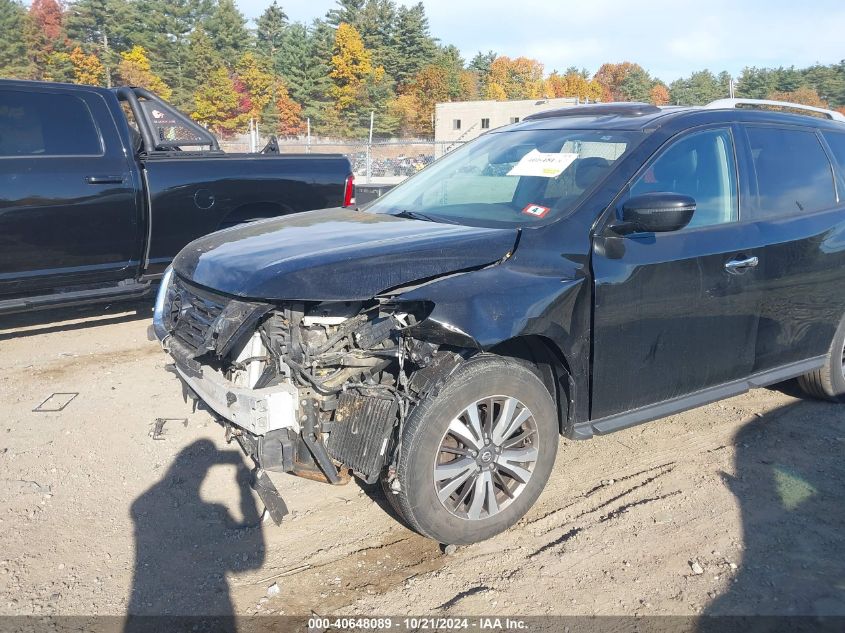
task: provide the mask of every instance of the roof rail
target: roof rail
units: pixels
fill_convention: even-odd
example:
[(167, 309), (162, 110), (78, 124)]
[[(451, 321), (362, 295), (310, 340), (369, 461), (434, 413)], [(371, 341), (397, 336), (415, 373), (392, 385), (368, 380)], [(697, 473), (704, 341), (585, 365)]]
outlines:
[(611, 102), (604, 103), (565, 107), (537, 112), (524, 117), (523, 120), (531, 120), (571, 116), (607, 116), (611, 115), (626, 116), (641, 116), (647, 114), (654, 114), (660, 112), (659, 108), (651, 104), (634, 102)]
[(824, 115), (833, 121), (845, 122), (845, 115), (836, 111), (802, 104), (770, 100), (736, 98), (720, 99), (709, 103), (702, 108), (707, 109), (721, 109), (736, 108), (743, 105), (780, 107), (795, 110), (803, 110)]

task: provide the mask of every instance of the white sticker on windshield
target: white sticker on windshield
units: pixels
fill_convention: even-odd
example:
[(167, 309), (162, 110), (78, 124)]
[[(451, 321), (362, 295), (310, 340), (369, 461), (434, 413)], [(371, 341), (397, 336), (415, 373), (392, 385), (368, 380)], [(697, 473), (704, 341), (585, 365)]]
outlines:
[(523, 157), (507, 174), (509, 176), (529, 176), (551, 178), (557, 177), (575, 161), (578, 157), (578, 153), (542, 153), (534, 149)]

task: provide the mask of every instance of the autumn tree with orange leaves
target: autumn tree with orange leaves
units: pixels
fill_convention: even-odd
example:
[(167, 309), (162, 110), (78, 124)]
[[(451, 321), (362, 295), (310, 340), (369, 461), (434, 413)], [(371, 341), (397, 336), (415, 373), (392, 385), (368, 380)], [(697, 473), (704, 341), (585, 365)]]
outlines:
[(588, 72), (570, 68), (562, 75), (555, 71), (546, 79), (546, 92), (548, 97), (553, 98), (575, 97), (584, 102), (594, 102), (600, 100), (603, 95), (603, 87), (596, 81), (591, 79)]
[(512, 59), (506, 56), (499, 56), (490, 65), (485, 95), (489, 99), (534, 99), (544, 97), (543, 66), (539, 61), (523, 57)]
[(637, 71), (645, 72), (643, 68), (638, 64), (625, 61), (620, 63), (606, 63), (601, 66), (595, 74), (593, 79), (601, 86), (602, 91), (601, 100), (605, 102), (623, 101), (625, 98), (622, 91), (624, 82), (632, 72)]
[(670, 97), (668, 89), (663, 83), (658, 82), (651, 88), (649, 101), (654, 105), (660, 106), (669, 104), (670, 100)]

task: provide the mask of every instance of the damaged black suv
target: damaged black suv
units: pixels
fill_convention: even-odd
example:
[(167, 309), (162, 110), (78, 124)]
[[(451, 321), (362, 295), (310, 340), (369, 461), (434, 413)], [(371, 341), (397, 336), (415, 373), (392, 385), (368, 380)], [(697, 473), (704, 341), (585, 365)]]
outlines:
[(459, 544), (483, 540), (513, 525), (534, 503), (553, 470), (559, 435), (582, 440), (797, 376), (809, 395), (837, 400), (845, 391), (845, 118), (836, 112), (724, 101), (702, 108), (660, 108), (643, 104), (606, 104), (543, 112), (489, 133), (450, 153), (364, 209), (329, 209), (258, 222), (212, 234), (185, 247), (163, 279), (153, 324), (189, 396), (204, 402), (257, 464), (257, 488), (277, 521), (286, 511), (264, 471), (285, 471), (339, 485), (354, 476), (370, 483), (381, 481), (390, 501), (411, 527), (441, 542)]

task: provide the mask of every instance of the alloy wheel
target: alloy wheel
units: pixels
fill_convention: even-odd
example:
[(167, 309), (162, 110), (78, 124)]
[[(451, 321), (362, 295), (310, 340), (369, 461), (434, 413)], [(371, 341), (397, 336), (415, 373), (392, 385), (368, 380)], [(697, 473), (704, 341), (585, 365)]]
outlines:
[(536, 422), (531, 411), (518, 399), (507, 396), (491, 396), (473, 402), (451, 421), (440, 443), (434, 466), (434, 482), (439, 500), (450, 513), (462, 519), (477, 520), (490, 517), (504, 510), (524, 489), (532, 475), (538, 455), (538, 436)]

